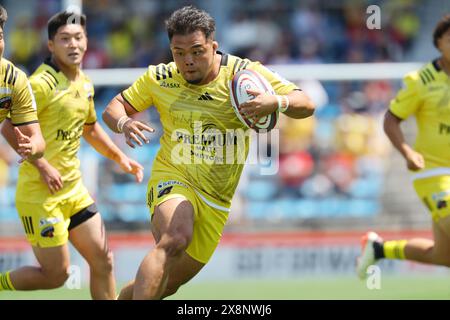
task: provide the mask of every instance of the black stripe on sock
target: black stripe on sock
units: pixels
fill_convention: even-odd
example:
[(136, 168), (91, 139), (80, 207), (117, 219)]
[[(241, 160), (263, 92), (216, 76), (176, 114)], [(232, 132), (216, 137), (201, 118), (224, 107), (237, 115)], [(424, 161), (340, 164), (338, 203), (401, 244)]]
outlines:
[(373, 244), (375, 259), (380, 259), (385, 258), (383, 244), (384, 243), (375, 241)]

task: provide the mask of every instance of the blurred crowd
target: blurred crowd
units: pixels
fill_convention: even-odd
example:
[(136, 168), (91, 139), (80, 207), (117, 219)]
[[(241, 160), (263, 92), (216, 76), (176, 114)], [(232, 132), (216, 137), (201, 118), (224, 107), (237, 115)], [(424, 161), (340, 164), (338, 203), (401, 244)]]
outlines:
[[(267, 64), (286, 63), (321, 63), (346, 62), (401, 61), (419, 31), (420, 23), (415, 0), (387, 1), (373, 1), (369, 3), (382, 5), (381, 25), (382, 31), (376, 29), (371, 30), (366, 27), (366, 21), (369, 15), (366, 11), (368, 3), (362, 0), (341, 1), (334, 3), (327, 1), (296, 1), (292, 0), (276, 1), (262, 1), (250, 0), (243, 6), (241, 1), (233, 0), (220, 5), (218, 1), (203, 1), (197, 0), (188, 2), (205, 8), (217, 18), (217, 38), (221, 47), (224, 51), (257, 60)], [(112, 0), (83, 0), (83, 11), (88, 17), (89, 50), (84, 63), (84, 68), (142, 67), (161, 62), (167, 62), (171, 59), (164, 25), (164, 21), (173, 10), (183, 5), (185, 1), (134, 0), (130, 1)], [(30, 71), (34, 70), (47, 55), (46, 42), (46, 22), (60, 7), (60, 0), (41, 0), (34, 3), (15, 16), (6, 38), (10, 58)]]
[[(380, 200), (389, 145), (382, 131), (382, 116), (399, 85), (399, 81), (363, 81), (331, 82), (306, 81), (297, 84), (314, 99), (317, 106), (315, 117), (300, 121), (282, 117), (280, 121), (280, 152), (279, 173), (274, 176), (260, 176), (252, 166), (245, 170), (236, 197), (231, 223), (241, 223), (257, 221), (339, 217), (344, 216), (373, 216), (380, 212)], [(217, 20), (217, 36), (221, 50), (268, 64), (284, 64), (401, 61), (411, 48), (420, 26), (420, 21), (414, 0), (394, 1), (373, 1), (383, 4), (382, 30), (369, 30), (366, 26), (366, 1), (343, 1), (338, 4), (322, 1), (247, 1), (244, 7), (243, 2), (232, 0), (220, 5), (218, 1), (189, 1), (209, 10)], [(84, 62), (84, 68), (142, 67), (171, 60), (164, 22), (170, 12), (184, 4), (183, 1), (162, 1), (134, 0), (130, 2), (115, 0), (83, 0), (83, 10), (88, 18), (89, 49)], [(99, 201), (102, 212), (109, 221), (140, 222), (148, 219), (147, 210), (141, 194), (145, 195), (145, 184), (135, 185), (110, 162), (94, 154), (92, 150), (83, 147), (79, 156), (90, 161), (85, 167), (95, 168), (90, 182), (86, 181)], [(31, 16), (16, 16), (6, 36), (7, 46), (7, 57), (30, 72), (36, 68), (47, 54), (45, 29), (47, 18), (60, 9), (58, 0), (44, 0)], [(10, 216), (13, 216), (13, 187), (17, 166), (12, 165), (8, 186), (2, 189), (1, 184), (7, 180), (6, 169), (13, 157), (0, 142), (0, 200), (10, 205)], [(147, 149), (132, 150), (126, 147), (120, 136), (113, 135), (115, 140), (145, 165), (147, 178), (158, 146), (158, 139)], [(96, 88), (96, 105), (99, 114), (109, 100), (122, 88)], [(153, 110), (141, 116), (158, 128), (158, 114)]]

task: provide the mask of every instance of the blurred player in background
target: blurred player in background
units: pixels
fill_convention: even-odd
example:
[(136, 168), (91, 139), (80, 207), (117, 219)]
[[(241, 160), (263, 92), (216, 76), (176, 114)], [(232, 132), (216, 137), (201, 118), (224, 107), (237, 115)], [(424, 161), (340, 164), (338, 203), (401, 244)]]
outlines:
[(20, 163), (27, 159), (33, 160), (42, 157), (45, 148), (45, 144), (37, 119), (36, 106), (33, 94), (27, 78), (24, 72), (19, 69), (3, 57), (4, 47), (4, 35), (3, 31), (7, 18), (7, 11), (0, 5), (0, 104), (0, 124), (9, 116), (11, 124), (14, 126), (13, 132), (16, 148), (16, 150), (22, 158)]
[[(51, 55), (35, 72), (30, 79), (36, 99), (38, 116), (47, 146), (45, 157), (32, 162), (26, 162), (20, 167), (16, 197), (16, 205), (28, 239), (40, 266), (26, 266), (0, 275), (0, 288), (5, 290), (31, 290), (56, 288), (62, 286), (68, 277), (69, 260), (68, 239), (86, 260), (90, 268), (90, 284), (91, 294), (94, 299), (115, 299), (115, 281), (113, 275), (113, 258), (108, 246), (104, 225), (93, 200), (83, 184), (79, 168), (80, 162), (77, 155), (82, 137), (101, 154), (119, 164), (123, 171), (135, 175), (138, 182), (142, 182), (143, 170), (141, 165), (130, 159), (115, 145), (97, 122), (94, 104), (94, 89), (92, 84), (79, 67), (87, 48), (86, 17), (70, 12), (61, 12), (52, 17), (48, 23), (48, 45)], [(11, 130), (5, 130), (7, 135), (11, 140)]]
[[(241, 150), (234, 149), (234, 161), (225, 163), (208, 163), (202, 160), (215, 158), (217, 149), (208, 147), (206, 131), (217, 130), (225, 137), (226, 129), (245, 129), (231, 107), (228, 83), (236, 72), (245, 68), (257, 71), (270, 82), (278, 96), (257, 92), (248, 92), (256, 96), (253, 100), (242, 105), (243, 114), (254, 119), (273, 113), (280, 105), (280, 99), (286, 115), (298, 119), (312, 116), (315, 107), (307, 96), (293, 84), (280, 77), (256, 62), (221, 53), (218, 49), (218, 43), (214, 40), (215, 22), (207, 12), (191, 7), (185, 7), (174, 12), (166, 23), (174, 63), (149, 66), (148, 71), (131, 86), (113, 99), (103, 113), (104, 120), (113, 131), (124, 133), (127, 143), (134, 148), (134, 142), (141, 146), (148, 140), (142, 131), (154, 131), (150, 127), (129, 117), (154, 105), (160, 114), (164, 133), (161, 139), (161, 148), (154, 163), (148, 187), (147, 202), (152, 218), (152, 230), (156, 243), (155, 248), (149, 252), (140, 265), (135, 281), (127, 285), (121, 292), (119, 299), (160, 299), (175, 293), (180, 286), (195, 276), (210, 259), (218, 244), (229, 213), (231, 201), (244, 165), (236, 161), (238, 152), (248, 154), (248, 136)], [(190, 159), (198, 160), (202, 164), (176, 163), (174, 153), (180, 145), (194, 149), (189, 155)]]
[[(419, 70), (408, 74), (404, 79), (405, 86), (391, 103), (385, 117), (384, 126), (387, 135), (394, 146), (404, 156), (408, 168), (412, 173), (413, 183), (417, 194), (431, 213), (434, 240), (419, 238), (404, 240), (383, 241), (375, 232), (368, 232), (363, 238), (363, 251), (357, 262), (357, 272), (360, 278), (365, 278), (367, 267), (382, 259), (402, 259), (450, 267), (450, 147), (449, 143), (450, 130), (450, 15), (446, 15), (439, 22), (435, 28), (433, 35), (433, 43), (442, 55)], [(408, 116), (415, 116), (418, 128), (418, 132), (414, 148), (410, 147), (405, 141), (400, 125)]]

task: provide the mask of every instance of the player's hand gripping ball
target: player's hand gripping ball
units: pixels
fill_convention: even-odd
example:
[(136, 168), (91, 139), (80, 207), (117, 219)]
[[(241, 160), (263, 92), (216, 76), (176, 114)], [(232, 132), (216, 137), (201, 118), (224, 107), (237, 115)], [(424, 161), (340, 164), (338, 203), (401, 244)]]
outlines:
[(275, 93), (269, 82), (260, 74), (255, 71), (246, 69), (240, 71), (235, 74), (229, 84), (230, 88), (231, 104), (237, 116), (241, 122), (245, 124), (248, 128), (252, 128), (258, 132), (262, 130), (269, 131), (275, 127), (278, 119), (278, 110), (266, 116), (261, 117), (257, 123), (254, 122), (254, 119), (248, 118), (241, 114), (239, 106), (243, 103), (253, 99), (253, 95), (248, 93), (247, 90), (257, 91), (274, 95)]

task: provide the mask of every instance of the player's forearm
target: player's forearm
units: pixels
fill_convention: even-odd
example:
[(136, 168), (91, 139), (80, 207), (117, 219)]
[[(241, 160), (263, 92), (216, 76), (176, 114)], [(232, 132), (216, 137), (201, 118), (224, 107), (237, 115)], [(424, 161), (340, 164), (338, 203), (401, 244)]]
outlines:
[(98, 123), (93, 124), (95, 125), (89, 126), (85, 126), (84, 133), (83, 131), (83, 136), (88, 143), (99, 153), (107, 158), (112, 160), (117, 161), (124, 155), (122, 151), (118, 148)]
[(404, 158), (406, 158), (408, 152), (412, 150), (412, 149), (406, 142), (402, 131), (400, 126), (401, 120), (396, 117), (389, 111), (387, 111), (384, 120), (384, 131), (394, 147), (401, 153)]
[(46, 146), (46, 144), (41, 132), (40, 125), (36, 123), (24, 125), (19, 127), (19, 129), (22, 133), (30, 138), (30, 142), (32, 146), (32, 154), (28, 158), (28, 160), (35, 160), (40, 158), (44, 155), (44, 151)]
[(311, 99), (302, 91), (296, 90), (287, 95), (289, 102), (289, 106), (287, 110), (284, 114), (292, 118), (299, 119), (306, 118), (314, 114), (315, 106)]
[(40, 125), (37, 125), (37, 129), (35, 129), (30, 137), (32, 143), (35, 147), (35, 149), (32, 155), (29, 159), (33, 160), (36, 159), (43, 157), (46, 145), (45, 141), (42, 136), (39, 126)]
[(117, 133), (119, 133), (119, 131), (117, 127), (118, 122), (122, 117), (127, 116), (127, 114), (123, 103), (123, 99), (119, 93), (113, 100), (112, 99), (102, 114), (102, 117), (107, 126), (113, 131)]
[(27, 161), (32, 164), (34, 166), (40, 171), (44, 169), (50, 165), (47, 160), (43, 157), (36, 159), (31, 159)]
[(6, 119), (3, 123), (1, 128), (1, 132), (3, 136), (10, 146), (17, 152), (18, 148), (18, 144), (15, 136), (13, 126), (10, 120), (8, 119)]

